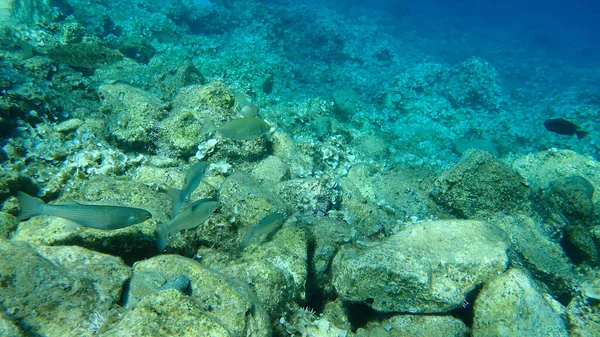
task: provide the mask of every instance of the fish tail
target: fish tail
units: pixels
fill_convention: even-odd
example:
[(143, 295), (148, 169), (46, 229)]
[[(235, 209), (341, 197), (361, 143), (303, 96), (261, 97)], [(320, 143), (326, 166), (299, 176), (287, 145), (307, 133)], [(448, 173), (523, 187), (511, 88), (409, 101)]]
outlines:
[(583, 139), (589, 132), (581, 130), (579, 130), (575, 132), (576, 136), (578, 140)]
[(163, 252), (168, 242), (168, 229), (166, 224), (159, 224), (156, 231), (157, 235), (157, 247), (159, 252)]
[(20, 209), (16, 217), (20, 220), (25, 220), (42, 214), (42, 209), (44, 202), (37, 198), (31, 196), (23, 192), (17, 192), (17, 197), (19, 204)]
[(183, 200), (180, 199), (181, 197), (182, 190), (177, 189), (173, 188), (169, 188), (167, 192), (167, 195), (171, 198), (172, 202), (172, 218), (174, 218), (180, 210), (183, 203)]
[(246, 250), (250, 244), (254, 236), (254, 233), (251, 228), (245, 233), (245, 234), (242, 239), (238, 248), (240, 252), (242, 252)]

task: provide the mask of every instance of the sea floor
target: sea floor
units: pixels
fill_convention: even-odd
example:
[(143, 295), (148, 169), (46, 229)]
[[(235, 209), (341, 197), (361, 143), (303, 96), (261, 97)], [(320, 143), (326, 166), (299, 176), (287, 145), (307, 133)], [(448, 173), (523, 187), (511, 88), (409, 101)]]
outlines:
[[(253, 1), (12, 0), (0, 2), (0, 307), (0, 336), (597, 336), (600, 322), (600, 194), (600, 133), (600, 67), (581, 35), (565, 40), (535, 30), (486, 28), (426, 1), (418, 6), (383, 2), (367, 7), (358, 3)], [(20, 191), (39, 198), (27, 202)], [(553, 130), (543, 123), (554, 118)]]

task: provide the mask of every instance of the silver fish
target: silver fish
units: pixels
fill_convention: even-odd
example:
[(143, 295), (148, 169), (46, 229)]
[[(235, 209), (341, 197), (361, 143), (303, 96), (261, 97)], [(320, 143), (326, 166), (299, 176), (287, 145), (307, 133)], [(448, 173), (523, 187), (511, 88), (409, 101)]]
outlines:
[(167, 193), (172, 200), (172, 219), (176, 216), (185, 201), (191, 194), (199, 185), (203, 178), (205, 174), (208, 163), (204, 161), (202, 161), (195, 164), (187, 171), (184, 179), (183, 186), (181, 190), (173, 188), (169, 189)]
[(41, 200), (31, 196), (23, 192), (17, 192), (17, 196), (20, 207), (19, 212), (17, 216), (20, 221), (41, 215), (47, 215), (59, 217), (70, 220), (78, 224), (86, 227), (107, 230), (117, 229), (127, 227), (144, 221), (152, 218), (152, 214), (146, 210), (138, 208), (119, 206), (76, 204), (64, 204), (54, 205), (46, 204)]
[(286, 219), (284, 214), (280, 213), (273, 213), (262, 218), (259, 223), (255, 225), (248, 228), (244, 236), (241, 241), (240, 246), (240, 250), (242, 251), (246, 249), (252, 241), (258, 238), (267, 238), (273, 234), (279, 229)]
[(157, 244), (159, 251), (163, 251), (167, 244), (169, 235), (173, 235), (183, 230), (195, 228), (207, 221), (211, 214), (215, 211), (219, 204), (216, 199), (208, 198), (210, 199), (201, 199), (197, 200), (191, 204), (168, 223), (159, 225), (157, 229), (158, 239), (158, 244)]
[(235, 140), (251, 140), (259, 138), (270, 130), (271, 126), (262, 119), (255, 117), (247, 117), (245, 118), (233, 119), (216, 128), (217, 131), (225, 137)]

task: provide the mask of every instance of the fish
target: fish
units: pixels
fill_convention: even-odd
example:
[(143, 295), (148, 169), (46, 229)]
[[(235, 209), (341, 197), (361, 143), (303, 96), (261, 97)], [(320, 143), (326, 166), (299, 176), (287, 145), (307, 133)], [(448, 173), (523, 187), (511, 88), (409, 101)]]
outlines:
[(243, 251), (249, 246), (251, 242), (258, 238), (264, 238), (266, 239), (275, 233), (279, 229), (286, 219), (285, 215), (281, 213), (274, 213), (265, 216), (255, 225), (248, 228), (244, 236), (241, 241), (239, 249)]
[(95, 69), (117, 62), (124, 58), (124, 55), (120, 52), (103, 46), (98, 44), (88, 43), (75, 43), (71, 44), (59, 45), (47, 51), (46, 55), (55, 61), (66, 64), (70, 66), (89, 69)]
[(544, 122), (544, 126), (547, 130), (558, 134), (571, 136), (576, 135), (577, 139), (581, 139), (585, 137), (589, 132), (581, 130), (579, 126), (567, 120), (560, 118), (555, 119), (549, 119)]
[(112, 230), (127, 227), (144, 221), (152, 218), (152, 214), (146, 210), (138, 208), (123, 206), (96, 205), (75, 203), (71, 204), (60, 204), (54, 205), (46, 204), (41, 200), (19, 191), (17, 197), (20, 208), (19, 212), (17, 216), (20, 221), (41, 215), (46, 215), (60, 217), (74, 222), (85, 227), (106, 230)]
[(183, 185), (181, 190), (173, 188), (169, 189), (167, 193), (172, 200), (172, 219), (176, 216), (185, 201), (198, 186), (201, 182), (205, 174), (206, 170), (208, 166), (208, 163), (204, 161), (201, 161), (193, 165), (192, 165), (185, 175)]
[(235, 140), (253, 140), (259, 138), (270, 130), (271, 126), (263, 120), (257, 117), (243, 117), (245, 118), (234, 119), (227, 122), (216, 128), (217, 132), (218, 132), (225, 137)]
[(158, 240), (157, 241), (157, 247), (161, 253), (165, 248), (168, 242), (168, 237), (186, 229), (191, 229), (197, 227), (207, 221), (210, 216), (217, 208), (219, 204), (215, 198), (198, 199), (191, 204), (187, 208), (166, 224), (162, 224), (158, 226), (157, 231)]

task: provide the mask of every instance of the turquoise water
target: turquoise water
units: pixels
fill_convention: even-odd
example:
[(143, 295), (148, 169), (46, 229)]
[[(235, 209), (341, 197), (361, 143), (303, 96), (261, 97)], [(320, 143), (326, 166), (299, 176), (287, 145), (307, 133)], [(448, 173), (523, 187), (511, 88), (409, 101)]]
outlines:
[[(0, 336), (599, 336), (600, 236), (598, 187), (600, 183), (600, 37), (600, 5), (590, 1), (417, 1), (356, 1), (114, 0), (9, 0), (0, 5)], [(38, 197), (45, 203), (82, 205), (54, 208), (17, 196), (19, 191)], [(134, 210), (122, 206), (145, 209), (153, 216), (123, 221)]]

